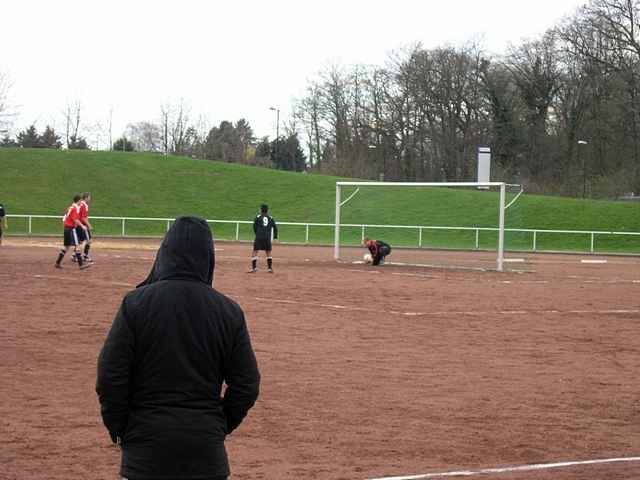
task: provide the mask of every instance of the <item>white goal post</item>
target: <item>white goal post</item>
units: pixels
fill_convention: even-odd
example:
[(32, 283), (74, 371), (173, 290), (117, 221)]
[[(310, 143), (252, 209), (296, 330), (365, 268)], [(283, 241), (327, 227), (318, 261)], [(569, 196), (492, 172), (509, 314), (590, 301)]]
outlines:
[(502, 182), (366, 182), (340, 181), (336, 184), (335, 223), (334, 256), (335, 261), (340, 258), (340, 230), (341, 206), (352, 197), (341, 203), (342, 187), (420, 187), (454, 187), (499, 188), (500, 194), (499, 196), (498, 243), (496, 265), (497, 271), (503, 271), (504, 257), (504, 236), (505, 214), (506, 183)]

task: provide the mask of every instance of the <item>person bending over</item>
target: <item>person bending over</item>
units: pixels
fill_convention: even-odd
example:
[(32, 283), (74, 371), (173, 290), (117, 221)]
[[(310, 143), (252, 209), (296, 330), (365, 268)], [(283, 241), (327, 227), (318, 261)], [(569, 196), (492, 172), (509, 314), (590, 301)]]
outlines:
[(370, 239), (365, 237), (362, 245), (368, 249), (372, 257), (372, 266), (380, 265), (384, 264), (385, 257), (391, 253), (391, 246), (383, 241), (379, 240)]

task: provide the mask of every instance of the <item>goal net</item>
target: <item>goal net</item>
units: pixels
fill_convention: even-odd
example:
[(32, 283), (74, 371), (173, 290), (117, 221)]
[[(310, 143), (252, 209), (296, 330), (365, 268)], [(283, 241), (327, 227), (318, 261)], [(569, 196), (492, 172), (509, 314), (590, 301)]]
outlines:
[(397, 182), (345, 182), (336, 182), (334, 256), (336, 260), (351, 262), (362, 262), (366, 249), (361, 245), (365, 238), (380, 240), (392, 245), (392, 252), (384, 262), (388, 264), (504, 271), (511, 264), (505, 258), (505, 218), (509, 211), (517, 212), (518, 198), (522, 192), (519, 187), (500, 182), (441, 182), (431, 183)]

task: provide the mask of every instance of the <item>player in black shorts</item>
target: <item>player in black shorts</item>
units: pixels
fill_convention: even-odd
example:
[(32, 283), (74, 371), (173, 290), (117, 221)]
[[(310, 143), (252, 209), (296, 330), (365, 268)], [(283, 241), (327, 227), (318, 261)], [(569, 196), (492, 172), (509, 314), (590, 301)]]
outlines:
[(0, 247), (2, 244), (3, 229), (7, 229), (8, 227), (6, 216), (6, 212), (4, 206), (0, 202)]
[[(82, 249), (84, 251), (83, 258), (84, 262), (93, 263), (92, 259), (89, 255), (92, 239), (92, 233), (91, 235), (92, 228), (88, 218), (89, 204), (91, 201), (91, 194), (88, 192), (84, 192), (78, 206), (81, 226), (76, 227), (76, 233)], [(76, 261), (76, 257), (72, 258)]]
[(69, 206), (63, 218), (64, 233), (63, 238), (64, 247), (59, 252), (55, 265), (56, 268), (62, 268), (62, 262), (68, 250), (73, 248), (73, 254), (81, 270), (85, 269), (91, 265), (84, 262), (80, 252), (78, 250), (79, 241), (76, 231), (76, 227), (80, 227), (86, 231), (86, 227), (80, 222), (79, 203), (81, 196), (76, 194), (73, 199), (73, 203)]
[(274, 219), (267, 214), (268, 208), (267, 204), (262, 204), (260, 208), (260, 213), (255, 219), (253, 227), (255, 235), (251, 260), (251, 268), (249, 273), (253, 273), (257, 272), (257, 255), (259, 250), (264, 250), (267, 256), (268, 272), (273, 274), (273, 260), (271, 255), (272, 249), (272, 240), (277, 238), (278, 233), (276, 224)]

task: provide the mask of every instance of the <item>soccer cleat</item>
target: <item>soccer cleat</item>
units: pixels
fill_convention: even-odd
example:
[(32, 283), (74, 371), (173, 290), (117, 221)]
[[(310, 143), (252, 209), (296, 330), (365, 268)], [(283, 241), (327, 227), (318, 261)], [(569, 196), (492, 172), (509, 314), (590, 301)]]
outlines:
[(88, 263), (92, 263), (94, 262), (92, 258), (88, 255), (83, 257), (83, 261)]
[(274, 273), (273, 269), (272, 268), (268, 268), (267, 271), (269, 273)]
[(83, 270), (88, 268), (92, 265), (89, 263), (85, 263), (78, 268), (81, 270)]
[(257, 271), (258, 270), (253, 268), (251, 269), (246, 273), (256, 273)]
[(61, 264), (55, 263), (55, 268), (60, 269), (62, 269), (63, 268)]

